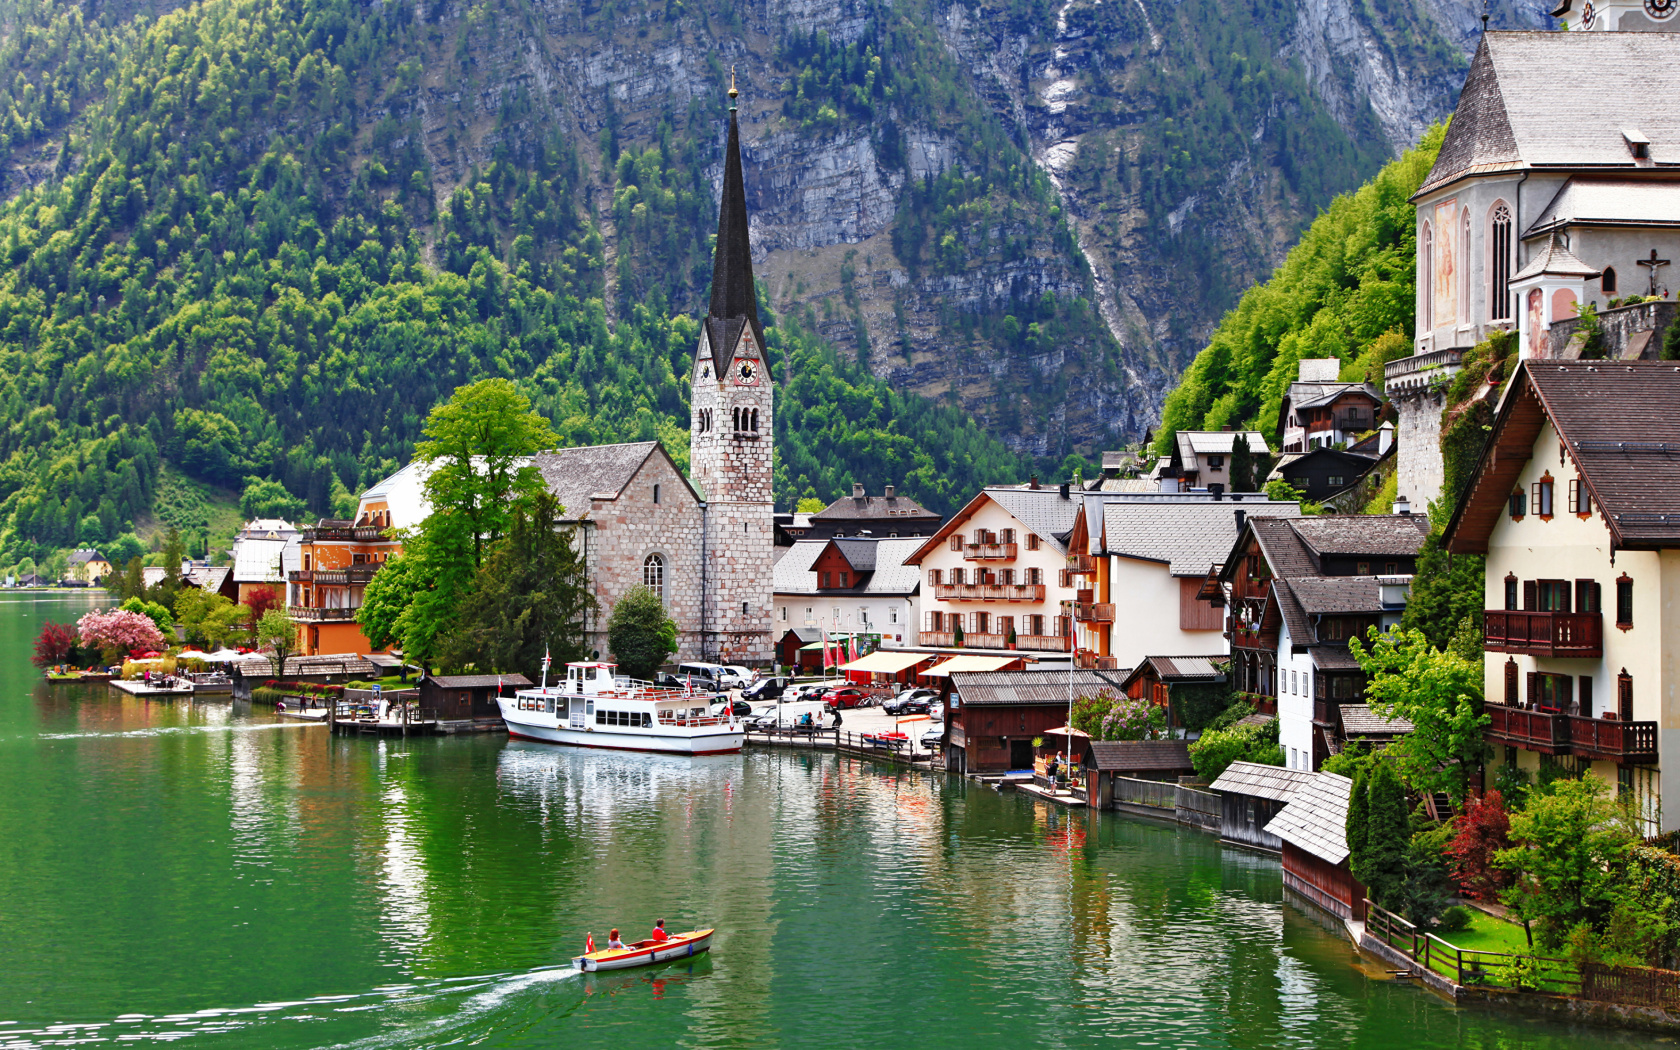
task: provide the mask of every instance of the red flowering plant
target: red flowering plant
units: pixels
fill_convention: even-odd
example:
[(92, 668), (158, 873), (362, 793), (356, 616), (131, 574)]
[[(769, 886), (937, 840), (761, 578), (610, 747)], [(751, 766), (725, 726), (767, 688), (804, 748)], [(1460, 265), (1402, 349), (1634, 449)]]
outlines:
[(1495, 856), (1500, 851), (1510, 848), (1510, 819), (1499, 790), (1489, 790), (1484, 795), (1467, 799), (1463, 811), (1454, 821), (1455, 834), (1444, 850), (1454, 875), (1467, 895), (1486, 900), (1497, 900), (1500, 892), (1512, 883), (1512, 872), (1495, 864)]
[(43, 669), (68, 662), (74, 650), (77, 640), (75, 630), (71, 625), (48, 621), (43, 624), (41, 632), (34, 644), (34, 651), (31, 661), (36, 667)]

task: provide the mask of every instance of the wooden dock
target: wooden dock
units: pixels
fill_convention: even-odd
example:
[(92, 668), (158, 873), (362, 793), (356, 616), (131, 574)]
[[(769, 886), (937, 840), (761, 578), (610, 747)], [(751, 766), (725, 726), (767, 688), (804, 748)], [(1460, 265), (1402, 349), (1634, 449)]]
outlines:
[(167, 688), (151, 685), (139, 679), (112, 679), (107, 683), (111, 688), (139, 697), (150, 699), (166, 699), (193, 698), (195, 691), (191, 682), (179, 682), (175, 685)]
[(776, 730), (747, 730), (744, 739), (748, 743), (802, 750), (825, 750), (888, 762), (913, 768), (934, 769), (941, 755), (937, 752), (914, 751), (913, 742), (907, 741), (904, 748), (892, 748), (866, 744), (864, 740), (869, 734), (854, 733), (840, 729), (826, 729), (811, 731), (792, 729)]
[(1017, 792), (1040, 798), (1055, 804), (1071, 808), (1082, 808), (1087, 806), (1086, 800), (1069, 792), (1053, 791), (1034, 783), (1016, 781), (1014, 787)]

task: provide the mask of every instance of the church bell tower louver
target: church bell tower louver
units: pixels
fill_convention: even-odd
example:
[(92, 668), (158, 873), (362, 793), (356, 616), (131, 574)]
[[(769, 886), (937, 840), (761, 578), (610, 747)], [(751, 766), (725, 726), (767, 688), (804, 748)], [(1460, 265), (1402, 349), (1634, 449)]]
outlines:
[(705, 655), (720, 662), (764, 664), (773, 659), (772, 616), (772, 577), (774, 564), (772, 384), (756, 302), (736, 111), (738, 94), (731, 74), (728, 134), (709, 309), (702, 328), (691, 379), (691, 479), (706, 502), (702, 630)]

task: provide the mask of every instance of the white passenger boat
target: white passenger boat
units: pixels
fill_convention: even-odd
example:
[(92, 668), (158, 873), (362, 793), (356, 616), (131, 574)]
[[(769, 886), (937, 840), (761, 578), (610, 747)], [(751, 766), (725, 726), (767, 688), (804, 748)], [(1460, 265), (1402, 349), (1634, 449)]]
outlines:
[(512, 696), (497, 699), (510, 736), (571, 746), (691, 755), (708, 755), (740, 751), (745, 730), (732, 714), (714, 716), (709, 711), (716, 698), (713, 692), (660, 687), (614, 674), (615, 664), (600, 662), (569, 663), (564, 683), (519, 691)]

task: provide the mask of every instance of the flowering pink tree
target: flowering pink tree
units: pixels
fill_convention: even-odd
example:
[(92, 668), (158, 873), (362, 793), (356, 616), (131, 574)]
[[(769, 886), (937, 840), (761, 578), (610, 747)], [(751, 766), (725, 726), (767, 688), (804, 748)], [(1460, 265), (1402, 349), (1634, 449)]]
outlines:
[(89, 648), (119, 652), (162, 649), (165, 643), (163, 636), (152, 619), (140, 613), (117, 609), (113, 610), (88, 612), (76, 622), (82, 645)]
[(1133, 741), (1157, 738), (1163, 734), (1165, 726), (1164, 711), (1147, 700), (1119, 696), (1103, 718), (1100, 727), (1100, 739), (1107, 741)]

